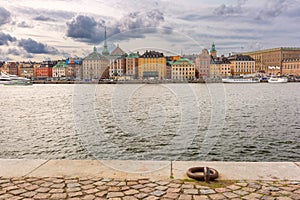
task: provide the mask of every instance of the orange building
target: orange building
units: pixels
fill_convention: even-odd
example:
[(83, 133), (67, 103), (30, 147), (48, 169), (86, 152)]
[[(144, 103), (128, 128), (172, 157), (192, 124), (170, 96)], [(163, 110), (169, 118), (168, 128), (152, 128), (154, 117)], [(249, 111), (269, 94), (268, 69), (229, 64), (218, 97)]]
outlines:
[(132, 77), (132, 79), (136, 79), (138, 75), (138, 60), (139, 56), (138, 52), (136, 53), (130, 53), (126, 58), (126, 76)]
[(289, 75), (300, 76), (300, 59), (287, 59), (283, 61), (282, 70), (282, 75)]

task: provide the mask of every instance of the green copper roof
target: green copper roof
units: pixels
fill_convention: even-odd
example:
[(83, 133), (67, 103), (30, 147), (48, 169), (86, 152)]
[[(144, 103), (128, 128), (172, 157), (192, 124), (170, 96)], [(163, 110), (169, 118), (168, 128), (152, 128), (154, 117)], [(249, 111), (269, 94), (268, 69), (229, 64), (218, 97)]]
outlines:
[(184, 63), (188, 63), (190, 65), (194, 65), (194, 63), (188, 59), (186, 58), (181, 58), (179, 59), (172, 64), (173, 65), (180, 65)]
[(69, 66), (64, 62), (66, 61), (60, 61), (52, 68), (66, 68)]
[(88, 55), (88, 56), (83, 59), (84, 60), (105, 60), (106, 58), (104, 56), (97, 52), (97, 48), (95, 46), (93, 49), (93, 52)]
[(139, 58), (139, 55), (136, 53), (131, 53), (125, 58)]
[(213, 42), (210, 52), (216, 52), (215, 44)]

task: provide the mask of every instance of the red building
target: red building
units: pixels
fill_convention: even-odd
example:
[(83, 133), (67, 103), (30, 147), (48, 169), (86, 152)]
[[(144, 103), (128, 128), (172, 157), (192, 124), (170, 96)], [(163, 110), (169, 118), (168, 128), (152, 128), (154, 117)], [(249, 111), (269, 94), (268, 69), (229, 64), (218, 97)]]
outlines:
[(38, 79), (52, 77), (52, 67), (46, 67), (40, 66), (42, 67), (38, 67), (36, 70), (36, 76)]
[(16, 62), (9, 62), (8, 64), (9, 70), (9, 74), (14, 75), (18, 75), (18, 63)]

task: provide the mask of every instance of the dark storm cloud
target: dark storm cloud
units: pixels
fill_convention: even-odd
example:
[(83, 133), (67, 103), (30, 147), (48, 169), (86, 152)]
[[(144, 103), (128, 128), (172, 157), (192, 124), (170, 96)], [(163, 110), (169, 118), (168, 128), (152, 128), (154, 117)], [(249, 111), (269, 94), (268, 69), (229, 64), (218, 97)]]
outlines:
[(227, 5), (223, 4), (219, 6), (219, 7), (214, 10), (214, 14), (219, 15), (225, 16), (228, 15), (234, 15), (242, 13), (242, 7), (245, 3), (248, 0), (238, 0), (237, 3), (237, 5)]
[(44, 15), (40, 15), (38, 16), (33, 18), (34, 20), (41, 21), (55, 21), (55, 20), (49, 17), (43, 16)]
[(19, 46), (24, 48), (28, 53), (39, 54), (58, 54), (58, 50), (45, 44), (38, 42), (30, 38), (28, 39), (21, 39), (19, 42)]
[(103, 33), (104, 21), (98, 22), (96, 22), (94, 18), (88, 16), (78, 15), (69, 22), (67, 22), (67, 36), (76, 39), (80, 41), (91, 43), (97, 43), (103, 40), (104, 38)]
[(7, 54), (18, 55), (16, 56), (21, 55), (21, 52), (16, 48), (9, 48), (7, 52)]
[(8, 34), (6, 34), (2, 32), (0, 32), (0, 46), (3, 45), (8, 45), (8, 42), (12, 42), (16, 41), (16, 38)]
[[(67, 23), (67, 36), (75, 39), (81, 41), (91, 43), (98, 43), (104, 40), (104, 28), (105, 24), (109, 24), (107, 27), (107, 36), (113, 38), (117, 40), (127, 40), (131, 38), (142, 38), (148, 33), (156, 33), (159, 29), (160, 23), (164, 22), (164, 18), (163, 13), (157, 10), (151, 10), (146, 12), (133, 12), (126, 15), (120, 20), (118, 21), (105, 22), (105, 20), (96, 21), (93, 17), (85, 16), (81, 15), (77, 16)], [(168, 27), (168, 32), (172, 31), (172, 27)]]
[(0, 7), (0, 26), (4, 24), (9, 23), (11, 19), (11, 15), (9, 11), (4, 8)]
[(280, 15), (285, 11), (287, 7), (287, 3), (286, 0), (273, 0), (271, 1), (267, 1), (266, 3), (258, 13), (258, 14), (255, 19), (260, 20), (271, 19)]

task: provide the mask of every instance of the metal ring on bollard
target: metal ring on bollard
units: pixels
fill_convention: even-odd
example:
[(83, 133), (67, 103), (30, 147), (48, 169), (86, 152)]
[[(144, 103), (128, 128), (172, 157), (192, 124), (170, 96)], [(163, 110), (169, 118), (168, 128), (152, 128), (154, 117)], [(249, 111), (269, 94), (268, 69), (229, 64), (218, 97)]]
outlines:
[[(187, 172), (187, 176), (190, 178), (201, 181), (205, 181), (208, 182), (209, 180), (213, 180), (217, 178), (219, 174), (218, 171), (212, 168), (204, 167), (191, 167), (193, 168), (189, 168)], [(198, 172), (203, 172), (203, 174), (199, 174)]]

